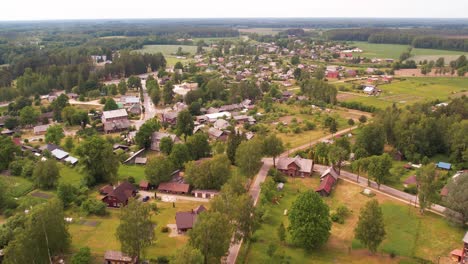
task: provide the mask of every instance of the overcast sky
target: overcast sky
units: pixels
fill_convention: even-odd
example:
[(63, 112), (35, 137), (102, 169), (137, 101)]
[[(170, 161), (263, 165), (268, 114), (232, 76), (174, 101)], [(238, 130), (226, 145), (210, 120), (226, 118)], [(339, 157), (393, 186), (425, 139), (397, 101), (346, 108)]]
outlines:
[(36, 20), (59, 19), (94, 19), (117, 18), (196, 18), (255, 17), (371, 17), (375, 18), (394, 17), (410, 17), (419, 18), (423, 17), (438, 18), (468, 18), (468, 0), (352, 0), (285, 0), (281, 1), (271, 0), (233, 0), (229, 1), (223, 0), (0, 0), (0, 20)]

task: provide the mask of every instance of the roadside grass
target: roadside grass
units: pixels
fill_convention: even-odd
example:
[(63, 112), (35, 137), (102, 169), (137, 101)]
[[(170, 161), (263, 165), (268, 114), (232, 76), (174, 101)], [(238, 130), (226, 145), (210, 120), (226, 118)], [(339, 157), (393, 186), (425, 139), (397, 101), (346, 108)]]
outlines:
[[(241, 256), (242, 263), (268, 263), (282, 255), (287, 256), (291, 263), (415, 263), (414, 257), (437, 261), (438, 256), (448, 256), (451, 250), (460, 246), (460, 240), (463, 235), (463, 230), (452, 226), (442, 217), (429, 213), (421, 216), (417, 208), (401, 203), (377, 192), (374, 198), (379, 200), (382, 207), (387, 233), (387, 237), (379, 249), (379, 253), (372, 255), (354, 239), (354, 228), (357, 223), (360, 209), (371, 198), (361, 195), (362, 188), (351, 183), (341, 180), (335, 188), (331, 196), (324, 199), (332, 211), (341, 205), (346, 205), (351, 211), (351, 215), (346, 219), (344, 224), (333, 223), (331, 235), (327, 244), (320, 249), (311, 252), (307, 252), (290, 244), (288, 233), (287, 244), (281, 244), (277, 235), (277, 228), (282, 221), (286, 227), (289, 225), (287, 216), (282, 215), (285, 209), (289, 209), (299, 193), (317, 187), (319, 183), (318, 175), (314, 174), (312, 178), (298, 179), (289, 178), (282, 192), (283, 196), (277, 205), (268, 205), (270, 217), (255, 233), (249, 248), (245, 254)], [(270, 243), (280, 245), (272, 259), (266, 254)], [(393, 260), (388, 254), (392, 252), (397, 255)]]
[[(398, 59), (400, 55), (408, 49), (409, 45), (391, 44), (380, 44), (364, 42), (352, 42), (364, 52), (360, 53), (355, 53), (354, 56), (366, 57), (371, 58), (377, 57), (378, 58), (387, 58)], [(457, 57), (467, 53), (460, 51), (454, 51), (444, 50), (430, 49), (412, 48), (411, 55), (417, 57), (409, 59), (416, 59), (417, 63), (424, 56), (430, 56), (436, 60), (438, 57), (449, 55)], [(450, 61), (446, 61), (447, 64)]]
[[(120, 250), (120, 243), (116, 240), (115, 232), (119, 224), (119, 209), (108, 209), (109, 214), (104, 217), (93, 216), (85, 217), (80, 220), (91, 221), (97, 221), (99, 225), (93, 226), (87, 226), (76, 222), (69, 225), (69, 231), (72, 237), (72, 251), (76, 252), (82, 247), (90, 247), (92, 254), (95, 258), (93, 263), (102, 263), (105, 251), (110, 250)], [(170, 256), (174, 254), (178, 248), (182, 247), (188, 240), (188, 236), (184, 235), (176, 237), (169, 237), (169, 233), (161, 233), (161, 227), (171, 224), (175, 224), (175, 213), (178, 211), (189, 211), (201, 204), (208, 205), (204, 203), (187, 201), (177, 201), (174, 209), (171, 203), (156, 202), (159, 210), (157, 214), (152, 216), (152, 220), (156, 223), (155, 230), (155, 240), (151, 246), (145, 252), (146, 258), (151, 259), (155, 259), (160, 256)], [(74, 212), (69, 212), (74, 218)], [(155, 202), (153, 199), (151, 202)]]
[(396, 81), (389, 84), (383, 84), (378, 87), (384, 91), (380, 96), (370, 96), (360, 93), (340, 93), (343, 95), (341, 100), (344, 101), (360, 102), (366, 105), (374, 106), (380, 109), (384, 109), (394, 103), (401, 106), (429, 100), (434, 100), (438, 99), (442, 101), (448, 100), (451, 97), (455, 97), (459, 94), (468, 90), (468, 78), (455, 78), (433, 77), (411, 77), (407, 78), (402, 78), (401, 81)]
[(145, 168), (144, 166), (136, 165), (128, 165), (122, 164), (119, 166), (118, 175), (118, 179), (121, 180), (125, 180), (129, 177), (131, 176), (135, 179), (135, 183), (137, 184), (142, 180), (146, 179), (145, 172)]

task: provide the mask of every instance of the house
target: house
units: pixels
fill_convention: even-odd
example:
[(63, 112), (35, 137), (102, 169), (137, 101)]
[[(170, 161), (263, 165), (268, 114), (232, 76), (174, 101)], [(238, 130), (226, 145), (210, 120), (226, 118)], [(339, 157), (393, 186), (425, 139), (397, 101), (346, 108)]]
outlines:
[(326, 196), (330, 195), (331, 192), (333, 187), (337, 181), (339, 176), (338, 174), (333, 167), (329, 167), (328, 169), (323, 172), (320, 178), (321, 181), (319, 186), (316, 190), (316, 192), (320, 194), (322, 196)]
[(174, 194), (188, 194), (189, 192), (190, 186), (189, 184), (174, 182), (163, 182), (165, 183), (160, 183), (157, 190), (160, 192), (162, 192)]
[(204, 190), (196, 189), (198, 190), (193, 190), (192, 193), (195, 196), (193, 197), (202, 198), (210, 199), (219, 194), (219, 191), (215, 190)]
[(180, 143), (181, 141), (175, 134), (171, 134), (163, 132), (154, 132), (151, 139), (152, 141), (150, 149), (154, 151), (160, 151), (160, 143), (163, 138), (168, 137), (171, 139), (174, 144)]
[(146, 180), (141, 180), (143, 181), (140, 181), (139, 185), (139, 189), (142, 190), (148, 190), (153, 189), (150, 187), (152, 187), (150, 183)]
[(372, 95), (376, 93), (377, 91), (376, 87), (374, 86), (372, 86), (368, 85), (370, 86), (365, 86), (363, 90), (363, 92), (369, 95)]
[(35, 135), (41, 135), (45, 134), (47, 130), (50, 125), (48, 124), (44, 125), (35, 126), (33, 129)]
[(111, 193), (114, 189), (114, 187), (112, 185), (108, 184), (104, 186), (99, 189), (99, 193), (102, 195), (106, 195)]
[(285, 157), (280, 157), (278, 160), (276, 165), (278, 170), (287, 175), (295, 177), (296, 176), (304, 177), (306, 176), (310, 176), (312, 172), (312, 169), (313, 161), (309, 159), (305, 159), (300, 157), (301, 156), (297, 156), (293, 158)]
[(51, 155), (57, 159), (58, 160), (63, 160), (69, 156), (69, 153), (62, 150), (58, 148), (57, 148), (52, 151), (51, 150)]
[(404, 187), (407, 187), (411, 185), (418, 185), (418, 184), (417, 180), (416, 175), (412, 175), (410, 176), (404, 181), (403, 182)]
[(179, 114), (175, 112), (167, 112), (162, 114), (161, 119), (163, 123), (167, 123), (171, 125), (176, 125), (177, 119), (177, 115)]
[(126, 109), (127, 108), (135, 104), (139, 104), (140, 102), (140, 101), (139, 97), (133, 96), (122, 96), (120, 100), (120, 101)]
[(78, 162), (79, 161), (78, 158), (72, 157), (73, 156), (69, 156), (64, 159), (65, 162), (70, 164), (72, 165), (76, 165)]
[(227, 140), (227, 133), (221, 130), (219, 130), (213, 127), (212, 127), (208, 129), (208, 134), (211, 139), (224, 141)]
[(40, 147), (39, 150), (42, 152), (46, 151), (46, 150), (50, 152), (52, 152), (54, 150), (59, 148), (60, 147), (54, 144), (49, 143), (45, 145)]
[(176, 212), (176, 220), (177, 232), (182, 233), (192, 229), (196, 222), (197, 216), (201, 213), (207, 210), (206, 209), (203, 205), (201, 205), (191, 211), (187, 212)]
[(147, 161), (147, 158), (141, 157), (136, 157), (135, 160), (135, 164), (138, 165), (146, 165)]
[(105, 264), (134, 264), (138, 263), (137, 258), (133, 258), (119, 251), (106, 251), (104, 256), (105, 262)]
[(227, 129), (230, 125), (229, 122), (223, 119), (219, 119), (214, 122), (213, 127), (219, 130), (223, 130)]
[(327, 71), (326, 76), (326, 78), (338, 78), (339, 76), (339, 72), (337, 71)]
[(105, 203), (110, 207), (120, 207), (125, 206), (130, 198), (135, 196), (137, 191), (136, 187), (130, 183), (126, 181), (124, 181), (118, 186), (105, 196), (102, 200)]
[(130, 123), (128, 119), (128, 115), (126, 110), (124, 109), (116, 109), (118, 110), (104, 111), (101, 118), (102, 124), (103, 124), (105, 133), (108, 133), (120, 131), (128, 129), (130, 127)]
[(227, 118), (227, 119), (231, 118), (231, 113), (229, 112), (224, 111), (224, 112), (209, 113), (210, 111), (210, 109), (208, 109), (208, 114), (204, 115), (207, 117), (209, 122), (214, 122), (220, 118)]
[(135, 115), (140, 115), (142, 111), (141, 108), (140, 104), (139, 103), (135, 103), (137, 104), (134, 104), (127, 108), (128, 112)]
[(446, 170), (450, 170), (451, 168), (451, 164), (449, 163), (443, 162), (439, 162), (436, 164), (437, 168), (438, 168)]

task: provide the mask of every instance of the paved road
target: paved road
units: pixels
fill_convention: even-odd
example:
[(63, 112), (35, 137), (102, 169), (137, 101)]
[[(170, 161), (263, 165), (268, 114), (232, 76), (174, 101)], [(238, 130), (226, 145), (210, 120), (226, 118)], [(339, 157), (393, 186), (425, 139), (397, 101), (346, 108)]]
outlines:
[(135, 126), (137, 130), (148, 120), (156, 116), (156, 109), (151, 99), (148, 94), (146, 87), (146, 80), (142, 80), (143, 97), (144, 101), (143, 104), (145, 111), (142, 115), (140, 119), (134, 122)]

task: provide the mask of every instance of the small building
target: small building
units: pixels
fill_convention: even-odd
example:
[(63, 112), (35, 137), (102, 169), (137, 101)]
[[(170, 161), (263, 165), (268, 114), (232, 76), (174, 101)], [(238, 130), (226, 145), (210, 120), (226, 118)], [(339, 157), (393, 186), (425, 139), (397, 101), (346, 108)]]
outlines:
[(76, 158), (72, 156), (69, 156), (64, 159), (65, 162), (70, 164), (72, 165), (76, 165), (78, 162), (79, 161), (78, 158)]
[(45, 134), (47, 130), (50, 125), (48, 124), (44, 125), (34, 126), (33, 131), (35, 135), (41, 135)]
[(207, 210), (206, 209), (203, 205), (201, 205), (191, 211), (187, 212), (176, 212), (176, 220), (177, 232), (182, 233), (192, 229), (196, 222), (197, 216), (201, 213)]
[(210, 127), (208, 130), (208, 134), (211, 139), (225, 141), (227, 140), (227, 136), (228, 136), (226, 132), (215, 128), (214, 127)]
[(141, 181), (140, 181), (139, 185), (139, 189), (142, 190), (150, 190), (152, 186), (151, 185), (147, 180), (143, 180)]
[(134, 264), (138, 263), (138, 259), (137, 258), (133, 258), (119, 251), (106, 251), (104, 256), (105, 262), (105, 264)]
[(365, 86), (363, 90), (363, 92), (369, 95), (371, 95), (375, 94), (377, 90), (376, 90), (375, 86)]
[(51, 150), (51, 155), (57, 159), (58, 160), (63, 160), (69, 156), (69, 153), (62, 150), (58, 148), (57, 148), (52, 151)]
[(162, 123), (166, 123), (172, 125), (176, 125), (178, 113), (174, 112), (165, 112), (167, 113), (163, 113), (161, 117)]
[(174, 144), (180, 143), (181, 141), (175, 134), (171, 134), (163, 132), (159, 132), (157, 131), (153, 133), (152, 136), (151, 140), (152, 140), (150, 149), (154, 151), (160, 151), (160, 143), (163, 138), (168, 137), (172, 140)]
[(333, 167), (329, 167), (328, 169), (323, 172), (320, 178), (321, 181), (319, 186), (316, 190), (317, 194), (318, 193), (322, 196), (328, 196), (330, 195), (334, 185), (335, 185), (337, 181), (339, 176), (338, 174)]
[(130, 122), (128, 119), (128, 115), (126, 110), (124, 109), (116, 109), (118, 110), (104, 111), (101, 118), (102, 124), (103, 124), (105, 133), (109, 133), (116, 132), (128, 129), (130, 126)]
[(297, 176), (303, 177), (310, 176), (312, 172), (312, 169), (313, 161), (309, 159), (305, 159), (300, 157), (301, 156), (297, 156), (294, 158), (284, 157), (280, 157), (278, 160), (276, 165), (278, 170), (287, 175), (290, 176), (296, 177)]
[(443, 162), (439, 162), (436, 164), (437, 168), (438, 168), (446, 170), (450, 170), (451, 168), (451, 164), (449, 163)]
[(128, 201), (130, 198), (135, 196), (137, 191), (136, 187), (130, 183), (126, 181), (124, 182), (123, 182), (104, 197), (102, 200), (105, 203), (110, 207), (117, 207), (115, 208), (121, 207), (127, 205)]
[(188, 194), (190, 189), (190, 185), (189, 184), (174, 182), (163, 182), (165, 183), (160, 183), (157, 190), (160, 192), (162, 192), (174, 194)]
[(147, 161), (147, 158), (143, 157), (136, 157), (135, 160), (135, 164), (138, 165), (146, 165)]
[(219, 119), (214, 122), (213, 127), (219, 130), (223, 130), (227, 129), (230, 125), (229, 122), (223, 119)]
[(204, 190), (196, 189), (198, 190), (193, 190), (192, 193), (195, 196), (193, 197), (201, 198), (210, 199), (219, 194), (219, 191), (215, 190)]
[(111, 193), (114, 189), (114, 187), (110, 184), (108, 184), (104, 186), (99, 189), (99, 193), (102, 195), (106, 195)]
[(326, 76), (328, 78), (335, 78), (335, 79), (339, 77), (339, 72), (337, 71), (327, 71)]

